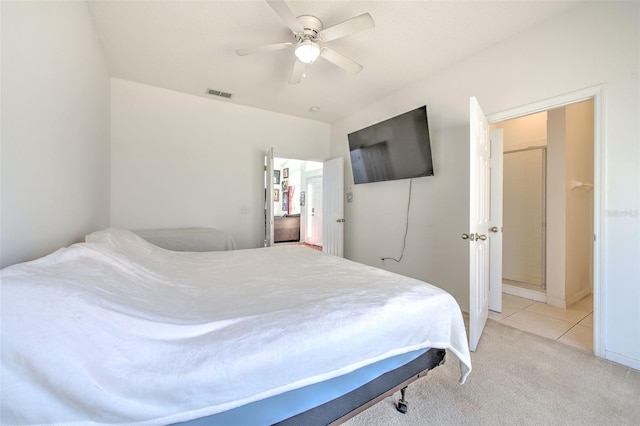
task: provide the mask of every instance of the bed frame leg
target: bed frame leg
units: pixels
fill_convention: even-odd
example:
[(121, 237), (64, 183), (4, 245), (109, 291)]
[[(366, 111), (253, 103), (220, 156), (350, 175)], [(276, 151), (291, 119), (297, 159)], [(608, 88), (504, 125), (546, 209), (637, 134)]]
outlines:
[(398, 401), (396, 405), (396, 409), (400, 412), (404, 414), (406, 414), (408, 408), (408, 404), (406, 400), (405, 401), (406, 391), (407, 387), (405, 387), (400, 390), (401, 394), (401, 397), (399, 401)]

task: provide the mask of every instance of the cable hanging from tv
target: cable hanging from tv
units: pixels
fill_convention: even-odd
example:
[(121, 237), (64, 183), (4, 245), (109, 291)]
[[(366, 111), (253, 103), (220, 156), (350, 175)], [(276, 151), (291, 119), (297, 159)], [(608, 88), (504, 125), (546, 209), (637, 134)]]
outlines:
[(413, 179), (409, 179), (409, 190), (407, 206), (406, 213), (406, 223), (405, 230), (401, 252), (400, 256), (397, 259), (392, 257), (380, 257), (383, 262), (386, 260), (392, 260), (398, 263), (400, 263), (404, 255), (405, 250), (406, 246), (406, 241), (408, 233), (409, 221), (409, 214), (411, 202), (412, 194), (412, 183)]

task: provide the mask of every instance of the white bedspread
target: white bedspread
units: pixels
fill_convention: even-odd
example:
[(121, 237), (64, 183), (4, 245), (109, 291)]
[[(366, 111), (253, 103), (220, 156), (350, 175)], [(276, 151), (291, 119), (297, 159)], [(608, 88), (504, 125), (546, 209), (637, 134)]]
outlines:
[(450, 294), (422, 282), (298, 246), (204, 253), (171, 252), (152, 245), (127, 230), (111, 229), (89, 235), (84, 243), (76, 244), (35, 261), (11, 266), (0, 271), (2, 297), (1, 390), (0, 424), (100, 423), (129, 424), (167, 424), (212, 414), (309, 384), (334, 377), (387, 357), (426, 347), (447, 348), (460, 359), (462, 383), (471, 368), (463, 320), (458, 306)]

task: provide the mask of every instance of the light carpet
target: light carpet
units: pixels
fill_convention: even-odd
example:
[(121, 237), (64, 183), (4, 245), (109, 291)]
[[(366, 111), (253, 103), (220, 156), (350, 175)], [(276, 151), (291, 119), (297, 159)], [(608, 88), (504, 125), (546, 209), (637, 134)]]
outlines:
[(640, 372), (596, 357), (592, 353), (506, 326), (489, 319), (477, 350), (472, 355), (473, 370), (464, 385), (458, 385), (459, 372), (458, 363), (453, 354), (447, 352), (447, 362), (409, 386), (407, 396), (409, 410), (407, 414), (398, 413), (394, 408), (399, 392), (345, 423), (346, 426), (443, 425), (640, 425)]

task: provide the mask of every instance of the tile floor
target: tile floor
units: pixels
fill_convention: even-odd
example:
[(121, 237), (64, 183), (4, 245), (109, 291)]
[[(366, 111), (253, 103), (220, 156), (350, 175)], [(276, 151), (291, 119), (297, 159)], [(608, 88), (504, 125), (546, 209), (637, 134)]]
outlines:
[(593, 351), (593, 299), (591, 294), (565, 309), (559, 308), (529, 299), (503, 293), (503, 313), (489, 311), (489, 318), (503, 323), (512, 327), (558, 341), (589, 351)]

